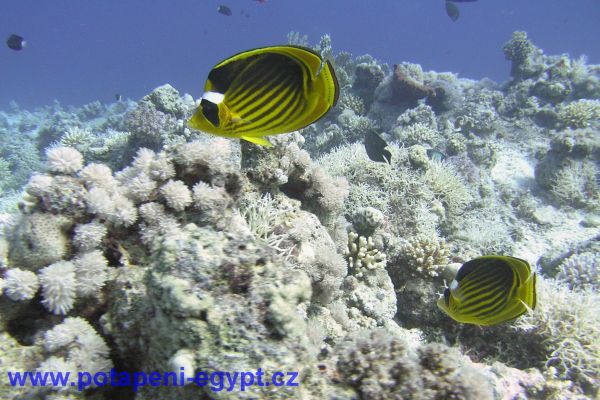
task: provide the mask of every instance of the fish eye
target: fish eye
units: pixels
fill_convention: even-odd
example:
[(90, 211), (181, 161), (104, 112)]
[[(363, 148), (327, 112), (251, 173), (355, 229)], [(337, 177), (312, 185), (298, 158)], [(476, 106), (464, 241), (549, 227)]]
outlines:
[(213, 126), (218, 127), (219, 125), (219, 116), (218, 105), (206, 99), (202, 99), (200, 104), (202, 109), (202, 113), (204, 116)]

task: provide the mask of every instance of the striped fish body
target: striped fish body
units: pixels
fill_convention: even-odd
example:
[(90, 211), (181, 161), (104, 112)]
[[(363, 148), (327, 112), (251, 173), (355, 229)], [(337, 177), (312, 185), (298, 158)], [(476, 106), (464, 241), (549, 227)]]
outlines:
[(209, 74), (200, 105), (189, 122), (190, 127), (216, 135), (247, 140), (257, 144), (270, 146), (264, 136), (291, 132), (305, 127), (323, 117), (335, 104), (339, 95), (339, 88), (332, 65), (310, 49), (294, 46), (273, 46), (246, 51), (233, 56), (216, 65)]
[(437, 306), (458, 322), (486, 326), (495, 325), (518, 317), (536, 306), (536, 276), (526, 261), (515, 257), (491, 255), (475, 258), (462, 265), (449, 288), (445, 289), (444, 296), (438, 300)]

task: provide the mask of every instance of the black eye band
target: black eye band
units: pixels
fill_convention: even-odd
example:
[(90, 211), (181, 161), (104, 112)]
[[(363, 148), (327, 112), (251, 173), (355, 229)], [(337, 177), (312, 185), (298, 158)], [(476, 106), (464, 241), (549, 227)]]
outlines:
[(202, 112), (205, 118), (212, 124), (216, 127), (219, 127), (220, 122), (219, 117), (218, 105), (203, 98), (201, 101)]
[(446, 288), (444, 292), (444, 299), (446, 306), (449, 306), (450, 295), (450, 291), (449, 288)]

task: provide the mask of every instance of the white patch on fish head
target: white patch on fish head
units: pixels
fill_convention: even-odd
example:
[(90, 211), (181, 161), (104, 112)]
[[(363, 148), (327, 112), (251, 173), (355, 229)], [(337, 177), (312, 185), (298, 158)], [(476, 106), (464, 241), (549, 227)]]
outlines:
[(455, 301), (460, 302), (462, 301), (462, 297), (460, 292), (459, 289), (459, 283), (455, 278), (451, 283), (448, 289), (449, 289), (451, 296), (452, 297), (453, 297)]
[(458, 288), (459, 284), (459, 283), (455, 278), (451, 283), (449, 287), (451, 291), (454, 291)]
[(202, 99), (204, 99), (214, 104), (219, 104), (223, 102), (224, 98), (224, 94), (216, 92), (208, 91), (210, 92), (206, 92), (202, 95)]

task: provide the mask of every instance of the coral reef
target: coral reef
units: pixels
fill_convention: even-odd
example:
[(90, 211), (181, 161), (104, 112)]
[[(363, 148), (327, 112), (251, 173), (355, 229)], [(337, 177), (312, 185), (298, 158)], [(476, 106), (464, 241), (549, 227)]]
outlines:
[[(0, 213), (0, 239), (0, 371), (79, 372), (97, 373), (143, 371), (178, 372), (188, 379), (203, 371), (222, 379), (212, 385), (145, 386), (112, 388), (97, 383), (86, 388), (13, 388), (0, 381), (2, 399), (99, 399), (389, 399), (596, 398), (600, 389), (598, 291), (600, 146), (598, 141), (600, 68), (566, 55), (547, 56), (522, 32), (515, 32), (503, 51), (512, 64), (511, 79), (500, 85), (488, 80), (474, 81), (405, 62), (392, 69), (368, 55), (335, 54), (330, 36), (325, 34), (313, 49), (334, 62), (340, 85), (339, 104), (318, 122), (298, 132), (268, 137), (274, 146), (267, 148), (190, 131), (185, 124), (197, 103), (168, 85), (160, 86), (139, 101), (97, 102), (66, 110), (58, 104), (30, 112), (15, 107), (0, 113)], [(515, 255), (537, 266), (537, 308), (510, 322), (487, 328), (458, 324), (438, 309), (435, 303), (463, 263), (476, 256), (494, 254)], [(222, 372), (256, 371), (259, 367), (269, 376), (275, 371), (298, 371), (299, 387), (254, 386), (226, 391)], [(367, 155), (362, 141), (372, 131), (383, 137), (392, 156), (389, 163), (373, 162)], [(288, 36), (291, 43), (308, 45), (308, 39), (297, 33)]]

